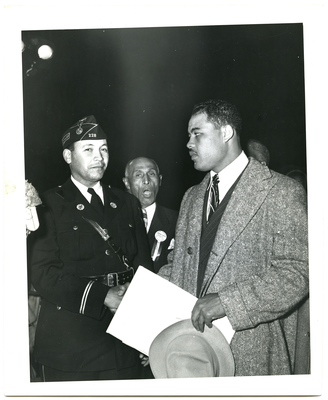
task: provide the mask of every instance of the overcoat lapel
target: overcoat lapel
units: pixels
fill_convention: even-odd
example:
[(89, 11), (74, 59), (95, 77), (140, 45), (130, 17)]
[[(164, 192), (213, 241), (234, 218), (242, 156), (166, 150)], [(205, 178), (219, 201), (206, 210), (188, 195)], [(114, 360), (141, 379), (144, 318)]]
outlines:
[(203, 212), (204, 203), (204, 199), (210, 176), (208, 172), (200, 184), (193, 189), (195, 189), (192, 206), (191, 207), (191, 211), (188, 216), (189, 220), (191, 219), (193, 220), (189, 222), (193, 228), (189, 233), (192, 234), (192, 232), (197, 233), (201, 232), (202, 228)]
[(225, 211), (222, 217), (213, 245), (212, 251), (208, 263), (201, 292), (203, 294), (205, 294), (223, 259), (230, 246), (234, 243), (240, 234), (251, 220), (265, 199), (272, 187), (276, 182), (278, 178), (274, 178), (268, 168), (264, 169), (262, 165), (251, 160), (240, 179), (232, 195)]

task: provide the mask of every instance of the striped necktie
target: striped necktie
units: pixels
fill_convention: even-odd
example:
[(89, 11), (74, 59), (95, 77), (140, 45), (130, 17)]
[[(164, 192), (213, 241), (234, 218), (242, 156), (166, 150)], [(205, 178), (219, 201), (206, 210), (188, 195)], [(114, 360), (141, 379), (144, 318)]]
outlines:
[(88, 192), (92, 195), (91, 200), (91, 204), (96, 210), (99, 214), (103, 216), (104, 212), (104, 206), (102, 201), (98, 194), (97, 194), (93, 188), (88, 188)]
[(219, 197), (218, 182), (219, 184), (218, 174), (214, 174), (216, 175), (213, 175), (209, 189), (208, 206), (207, 211), (207, 222), (208, 222), (215, 211), (219, 203)]
[(147, 213), (145, 209), (142, 209), (143, 218), (146, 229), (147, 229), (148, 223), (148, 218)]

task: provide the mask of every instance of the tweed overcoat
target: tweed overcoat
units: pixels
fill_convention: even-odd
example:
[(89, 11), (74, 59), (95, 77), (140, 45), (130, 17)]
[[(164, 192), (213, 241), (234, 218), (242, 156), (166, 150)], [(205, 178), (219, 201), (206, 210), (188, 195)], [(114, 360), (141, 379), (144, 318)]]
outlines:
[[(230, 344), (235, 362), (235, 376), (292, 374), (294, 370), (298, 304), (308, 295), (308, 263), (307, 214), (306, 193), (299, 183), (264, 166), (250, 157), (250, 161), (236, 186), (220, 222), (206, 269), (202, 288), (203, 294), (218, 293), (226, 314), (235, 332)], [(187, 191), (182, 201), (176, 231), (176, 238), (172, 264), (163, 267), (158, 274), (196, 296), (197, 277), (204, 196), (209, 178), (208, 173), (202, 182)]]
[(105, 332), (114, 314), (103, 305), (109, 287), (87, 277), (123, 271), (127, 269), (97, 232), (83, 217), (96, 221), (104, 228), (129, 259), (135, 269), (140, 265), (152, 270), (152, 264), (148, 242), (137, 198), (120, 190), (103, 185), (105, 216), (100, 216), (69, 178), (65, 184), (50, 190), (42, 195), (43, 206), (39, 210), (40, 226), (35, 236), (35, 242), (31, 249), (31, 276), (33, 285), (42, 298), (41, 309), (36, 332), (34, 356), (41, 364), (64, 371), (100, 371), (110, 369), (119, 369), (140, 364), (139, 353)]
[(151, 250), (156, 240), (155, 237), (156, 232), (160, 230), (166, 233), (166, 239), (162, 242), (161, 251), (159, 256), (154, 262), (154, 270), (156, 274), (162, 266), (168, 263), (167, 257), (170, 251), (169, 247), (170, 247), (172, 239), (174, 239), (175, 231), (178, 215), (178, 211), (169, 209), (158, 204), (156, 204), (156, 208), (148, 233), (148, 239)]

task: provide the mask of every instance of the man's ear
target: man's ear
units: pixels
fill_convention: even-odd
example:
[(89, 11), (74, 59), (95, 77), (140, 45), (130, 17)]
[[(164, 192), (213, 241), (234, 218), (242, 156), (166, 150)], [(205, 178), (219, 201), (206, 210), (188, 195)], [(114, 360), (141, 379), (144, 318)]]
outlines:
[(122, 179), (127, 190), (130, 190), (130, 185), (127, 178), (125, 177), (122, 178)]
[(161, 186), (162, 182), (162, 175), (159, 175), (159, 186)]
[(226, 126), (222, 126), (222, 128), (223, 138), (224, 142), (228, 142), (234, 135), (234, 130), (231, 125), (224, 125)]
[(68, 149), (64, 149), (63, 152), (63, 157), (66, 163), (69, 164), (71, 163), (71, 151)]

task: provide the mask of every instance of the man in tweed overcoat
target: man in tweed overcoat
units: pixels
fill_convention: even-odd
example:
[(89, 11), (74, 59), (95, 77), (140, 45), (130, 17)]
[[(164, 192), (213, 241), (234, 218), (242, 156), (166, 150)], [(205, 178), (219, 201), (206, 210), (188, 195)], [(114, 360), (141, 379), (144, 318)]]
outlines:
[[(248, 159), (242, 150), (240, 143), (241, 118), (235, 107), (224, 101), (211, 100), (195, 106), (188, 126), (189, 136), (188, 148), (196, 170), (210, 171), (199, 185), (192, 187), (186, 192), (181, 205), (177, 226), (175, 246), (172, 263), (163, 267), (158, 274), (199, 298), (191, 314), (192, 322), (196, 330), (203, 331), (205, 324), (211, 328), (213, 320), (227, 316), (235, 332), (231, 342), (231, 349), (235, 359), (235, 376), (294, 374), (298, 306), (308, 294), (307, 212), (306, 195), (302, 186), (295, 181), (273, 171), (252, 158)], [(218, 173), (219, 203), (208, 223), (210, 176)]]

